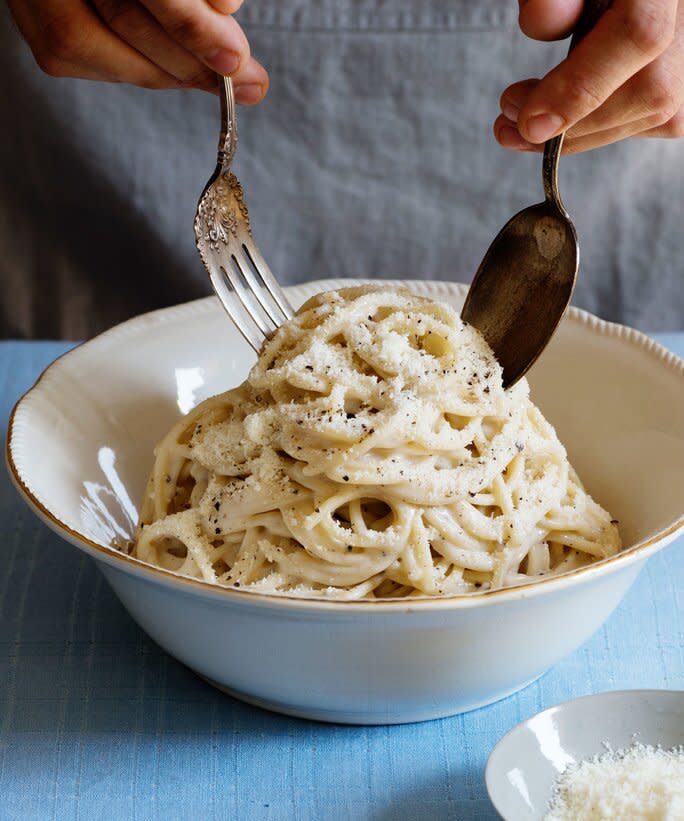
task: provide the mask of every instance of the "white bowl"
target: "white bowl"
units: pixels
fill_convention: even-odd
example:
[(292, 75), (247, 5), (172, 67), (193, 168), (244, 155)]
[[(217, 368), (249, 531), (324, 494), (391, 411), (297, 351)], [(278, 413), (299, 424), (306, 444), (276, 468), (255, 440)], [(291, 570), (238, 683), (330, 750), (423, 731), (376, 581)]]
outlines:
[(568, 767), (606, 752), (606, 743), (614, 750), (629, 748), (635, 740), (641, 744), (670, 749), (680, 746), (684, 737), (684, 692), (665, 690), (628, 690), (602, 693), (573, 700), (543, 711), (515, 727), (499, 742), (490, 755), (486, 770), (486, 784), (492, 802), (504, 821), (542, 821), (547, 811), (556, 778)]
[[(589, 491), (619, 520), (626, 550), (618, 556), (568, 575), (511, 589), (437, 599), (385, 602), (330, 602), (263, 596), (178, 577), (117, 552), (111, 542), (131, 537), (155, 444), (179, 416), (201, 400), (239, 383), (255, 358), (212, 298), (138, 317), (77, 348), (54, 363), (15, 408), (8, 433), (8, 462), (15, 482), (35, 511), (60, 535), (93, 557), (130, 614), (162, 647), (204, 677), (239, 698), (286, 713), (324, 720), (355, 723), (400, 723), (450, 715), (493, 702), (530, 683), (597, 630), (623, 597), (649, 555), (670, 542), (684, 527), (682, 496), (684, 479), (684, 363), (641, 334), (571, 310), (552, 343), (531, 374), (533, 397), (556, 427)], [(414, 290), (459, 306), (466, 292), (463, 285), (412, 283)], [(341, 286), (340, 280), (293, 287), (289, 296), (298, 304), (319, 290)]]

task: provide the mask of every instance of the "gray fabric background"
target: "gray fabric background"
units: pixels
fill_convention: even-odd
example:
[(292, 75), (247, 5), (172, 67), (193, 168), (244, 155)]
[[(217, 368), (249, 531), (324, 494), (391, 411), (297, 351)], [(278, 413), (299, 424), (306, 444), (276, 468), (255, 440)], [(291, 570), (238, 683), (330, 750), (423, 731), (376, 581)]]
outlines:
[[(511, 154), (498, 147), (490, 131), (502, 89), (513, 80), (542, 74), (565, 53), (566, 44), (538, 44), (524, 38), (517, 29), (515, 0), (247, 0), (240, 16), (257, 54), (272, 73), (271, 93), (265, 105), (240, 113), (240, 145), (236, 170), (244, 185), (257, 239), (277, 276), (285, 283), (332, 276), (420, 277), (469, 281), (491, 239), (514, 211), (541, 198), (539, 156)], [(193, 245), (192, 221), (198, 195), (213, 168), (218, 126), (218, 100), (199, 92), (157, 92), (42, 76), (3, 7), (0, 13), (0, 272), (2, 291), (1, 336), (83, 338), (139, 312), (208, 294), (209, 286)], [(684, 143), (639, 139), (564, 160), (561, 171), (563, 196), (577, 223), (584, 261), (574, 303), (607, 317), (651, 330), (684, 328), (683, 244), (684, 208)]]

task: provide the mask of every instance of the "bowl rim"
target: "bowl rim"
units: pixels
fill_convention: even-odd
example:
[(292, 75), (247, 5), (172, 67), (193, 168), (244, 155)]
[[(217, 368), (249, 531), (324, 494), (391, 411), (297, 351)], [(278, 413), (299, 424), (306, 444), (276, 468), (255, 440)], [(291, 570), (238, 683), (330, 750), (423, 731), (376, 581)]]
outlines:
[[(214, 311), (219, 304), (215, 295), (140, 314), (114, 326), (64, 352), (45, 367), (31, 387), (17, 400), (10, 414), (6, 435), (5, 456), (11, 479), (30, 507), (53, 530), (72, 544), (109, 565), (175, 588), (219, 598), (296, 609), (366, 610), (370, 607), (395, 612), (419, 609), (467, 608), (497, 604), (563, 589), (643, 560), (671, 542), (684, 528), (684, 514), (653, 535), (608, 558), (558, 576), (551, 576), (509, 587), (437, 597), (343, 600), (269, 594), (225, 587), (165, 570), (95, 541), (66, 524), (35, 495), (17, 467), (13, 454), (16, 417), (22, 406), (53, 368), (69, 357), (80, 356), (82, 348), (126, 338), (153, 325), (174, 321), (180, 316)], [(684, 376), (684, 360), (645, 334), (633, 328), (601, 319), (587, 311), (571, 306), (562, 321), (575, 321), (596, 333), (617, 338), (642, 350), (659, 362)], [(434, 280), (350, 279), (317, 280), (287, 287), (286, 291), (305, 299), (321, 291), (363, 284), (401, 285), (421, 289), (431, 295), (463, 295), (469, 287), (465, 284)]]
[(545, 715), (566, 709), (571, 705), (581, 706), (582, 702), (610, 700), (615, 697), (625, 696), (629, 697), (650, 696), (661, 698), (679, 699), (684, 702), (684, 689), (660, 688), (628, 688), (624, 689), (607, 690), (568, 699), (540, 710), (517, 723), (502, 735), (491, 750), (488, 756), (484, 772), (485, 784), (488, 796), (493, 806), (503, 819), (507, 821), (502, 810), (495, 801), (492, 792), (492, 788), (495, 783), (499, 783), (500, 779), (495, 779), (492, 773), (494, 760), (504, 746), (509, 743), (512, 736), (520, 732), (533, 720)]

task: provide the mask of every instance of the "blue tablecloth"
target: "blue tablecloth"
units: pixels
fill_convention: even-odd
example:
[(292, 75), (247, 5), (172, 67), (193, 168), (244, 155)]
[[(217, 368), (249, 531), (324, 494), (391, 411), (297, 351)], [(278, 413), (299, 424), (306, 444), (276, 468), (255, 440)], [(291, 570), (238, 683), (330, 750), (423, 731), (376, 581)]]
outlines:
[[(489, 752), (505, 731), (539, 710), (572, 697), (609, 689), (644, 687), (684, 688), (682, 597), (684, 570), (681, 541), (652, 558), (629, 594), (605, 627), (589, 642), (526, 690), (495, 705), (453, 718), (412, 725), (366, 728), (326, 725), (287, 718), (247, 706), (217, 692), (159, 649), (131, 620), (90, 561), (36, 520), (3, 474), (0, 480), (0, 507), (3, 529), (0, 559), (0, 819), (41, 819), (208, 821), (212, 819), (322, 821), (412, 821), (449, 819), (487, 821), (497, 817), (486, 796), (482, 772)], [(65, 343), (0, 343), (0, 398), (3, 423), (13, 403), (46, 364), (69, 346)], [(684, 355), (684, 333), (659, 337), (670, 348)]]

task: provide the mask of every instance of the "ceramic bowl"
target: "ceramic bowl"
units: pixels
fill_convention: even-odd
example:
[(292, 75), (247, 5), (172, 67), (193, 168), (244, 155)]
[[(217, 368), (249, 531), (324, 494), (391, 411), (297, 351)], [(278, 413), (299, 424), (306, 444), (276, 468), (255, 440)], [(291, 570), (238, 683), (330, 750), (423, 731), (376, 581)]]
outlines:
[(514, 728), (498, 743), (490, 756), (486, 771), (486, 783), (491, 800), (504, 821), (542, 821), (547, 811), (556, 778), (568, 767), (605, 752), (607, 744), (614, 750), (629, 748), (634, 741), (655, 747), (661, 745), (665, 750), (680, 746), (684, 737), (684, 692), (665, 690), (628, 690), (602, 693), (573, 700), (543, 711)]
[[(349, 723), (399, 723), (446, 716), (490, 703), (524, 687), (595, 632), (618, 604), (647, 559), (683, 530), (684, 442), (684, 363), (644, 336), (572, 309), (530, 376), (533, 398), (556, 427), (589, 491), (620, 521), (625, 550), (619, 556), (571, 574), (505, 590), (428, 600), (332, 602), (265, 596), (182, 578), (132, 559), (111, 546), (132, 536), (154, 445), (180, 415), (208, 396), (238, 384), (246, 375), (255, 357), (212, 298), (140, 316), (105, 333), (54, 362), (15, 408), (8, 433), (8, 464), (18, 488), (39, 516), (60, 535), (93, 557), (128, 611), (159, 645), (208, 680), (241, 699), (292, 715)], [(414, 290), (460, 307), (466, 290), (463, 285), (412, 282)], [(319, 290), (342, 286), (342, 281), (326, 281), (290, 289), (292, 303), (300, 303)]]

